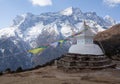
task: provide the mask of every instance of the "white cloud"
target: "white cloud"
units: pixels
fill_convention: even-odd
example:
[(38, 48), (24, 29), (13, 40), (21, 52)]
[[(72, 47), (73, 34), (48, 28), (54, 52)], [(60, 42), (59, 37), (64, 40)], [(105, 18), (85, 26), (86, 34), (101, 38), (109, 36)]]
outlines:
[(33, 5), (41, 6), (45, 6), (52, 5), (52, 0), (29, 0), (31, 1)]
[(106, 4), (111, 7), (116, 7), (114, 6), (120, 5), (120, 0), (103, 0), (105, 4)]

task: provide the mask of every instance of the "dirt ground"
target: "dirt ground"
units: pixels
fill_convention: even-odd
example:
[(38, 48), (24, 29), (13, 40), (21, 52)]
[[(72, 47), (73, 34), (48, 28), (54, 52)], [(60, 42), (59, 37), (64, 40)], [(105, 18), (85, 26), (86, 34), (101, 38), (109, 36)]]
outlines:
[(35, 70), (22, 72), (18, 73), (14, 73), (12, 74), (8, 73), (1, 76), (0, 77), (0, 84), (120, 84), (120, 68), (119, 66), (120, 62), (116, 62), (118, 63), (117, 69), (111, 69), (95, 70), (84, 70), (78, 73), (66, 73), (60, 70), (59, 70), (54, 66), (48, 66), (41, 68)]

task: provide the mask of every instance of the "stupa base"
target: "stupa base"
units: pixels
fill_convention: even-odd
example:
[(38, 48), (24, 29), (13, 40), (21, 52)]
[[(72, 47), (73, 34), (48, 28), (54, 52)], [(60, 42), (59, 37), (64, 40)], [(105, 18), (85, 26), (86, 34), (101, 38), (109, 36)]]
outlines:
[(57, 59), (57, 68), (60, 69), (61, 69), (67, 72), (72, 71), (79, 71), (83, 69), (100, 69), (109, 68), (113, 68), (117, 65), (111, 62), (113, 61), (111, 60), (106, 56), (104, 55), (85, 55), (75, 54), (69, 53), (64, 55), (63, 54), (62, 59), (61, 57), (58, 61)]

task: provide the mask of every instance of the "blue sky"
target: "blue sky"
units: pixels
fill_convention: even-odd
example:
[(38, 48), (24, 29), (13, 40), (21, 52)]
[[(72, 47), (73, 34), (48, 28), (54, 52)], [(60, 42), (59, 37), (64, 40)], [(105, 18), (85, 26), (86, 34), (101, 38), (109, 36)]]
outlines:
[(105, 15), (109, 15), (115, 19), (115, 20), (120, 21), (120, 0), (0, 0), (0, 28), (8, 27), (12, 24), (12, 20), (14, 19), (16, 15), (20, 15), (28, 12), (38, 15), (41, 13), (48, 12), (55, 12), (60, 11), (64, 9), (73, 6), (71, 7), (76, 7), (81, 9), (82, 12), (90, 12), (88, 11), (96, 12), (99, 16), (104, 17)]

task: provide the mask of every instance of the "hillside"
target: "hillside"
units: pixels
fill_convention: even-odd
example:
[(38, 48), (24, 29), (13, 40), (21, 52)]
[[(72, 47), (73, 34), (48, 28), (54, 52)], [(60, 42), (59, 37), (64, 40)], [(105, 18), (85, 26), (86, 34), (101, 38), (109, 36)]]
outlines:
[(102, 44), (105, 51), (107, 55), (111, 56), (120, 54), (120, 24), (116, 24), (118, 25), (115, 25), (109, 28), (109, 29), (104, 31), (97, 34), (95, 38), (95, 43), (97, 40), (97, 43), (101, 43)]
[(66, 73), (60, 70), (56, 69), (56, 67), (54, 66), (45, 66), (47, 67), (43, 67), (35, 70), (29, 71), (18, 73), (8, 73), (1, 76), (0, 77), (0, 84), (17, 84), (15, 83), (20, 84), (120, 84), (120, 70), (115, 69), (111, 69), (97, 70), (81, 70), (81, 72), (77, 73)]

